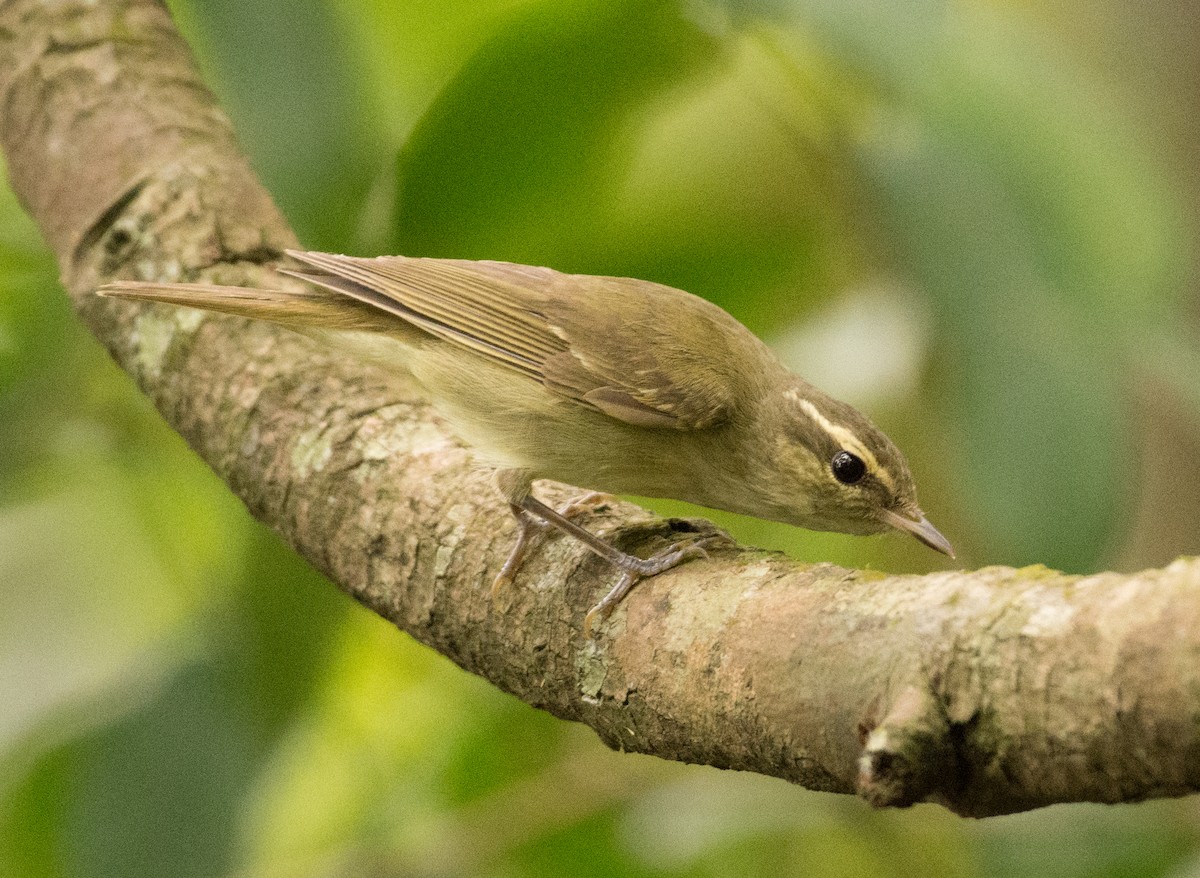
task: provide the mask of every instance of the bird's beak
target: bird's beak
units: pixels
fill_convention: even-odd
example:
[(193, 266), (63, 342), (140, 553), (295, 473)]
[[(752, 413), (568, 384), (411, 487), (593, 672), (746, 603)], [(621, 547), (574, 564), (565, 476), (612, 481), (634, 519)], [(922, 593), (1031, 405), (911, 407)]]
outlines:
[(919, 519), (911, 519), (890, 510), (884, 510), (881, 517), (885, 523), (899, 530), (909, 533), (925, 545), (954, 559), (955, 554), (950, 542), (934, 527), (924, 515), (919, 513)]

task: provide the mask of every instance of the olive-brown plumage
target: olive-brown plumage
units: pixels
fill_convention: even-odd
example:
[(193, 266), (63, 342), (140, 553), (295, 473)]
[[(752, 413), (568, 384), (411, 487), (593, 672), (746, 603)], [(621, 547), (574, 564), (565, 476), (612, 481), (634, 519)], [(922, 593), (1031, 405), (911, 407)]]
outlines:
[(301, 267), (278, 269), (311, 285), (302, 290), (265, 290), (197, 284), (115, 283), (100, 289), (102, 295), (171, 303), (277, 322), (368, 359), (410, 373), (467, 442), (498, 470), (497, 483), (521, 524), (520, 537), (500, 578), (511, 579), (537, 521), (549, 522), (579, 538), (624, 571), (622, 581), (588, 617), (605, 616), (637, 579), (704, 553), (696, 546), (677, 547), (646, 561), (626, 555), (539, 502), (529, 493), (533, 479), (548, 478), (600, 491), (675, 498), (819, 530), (870, 533), (897, 528), (950, 555), (950, 545), (922, 515), (904, 456), (866, 417), (787, 371), (766, 345), (722, 309), (692, 294), (647, 281), (575, 275), (511, 263), (399, 257), (360, 258), (313, 252), (288, 252)]

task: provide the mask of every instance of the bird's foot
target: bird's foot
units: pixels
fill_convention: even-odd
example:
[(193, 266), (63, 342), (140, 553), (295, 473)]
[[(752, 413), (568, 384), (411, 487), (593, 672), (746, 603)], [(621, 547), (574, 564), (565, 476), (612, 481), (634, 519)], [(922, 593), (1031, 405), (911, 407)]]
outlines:
[(557, 509), (559, 515), (569, 518), (584, 512), (593, 512), (613, 503), (617, 500), (613, 495), (597, 491), (592, 491), (573, 499)]
[(715, 535), (669, 547), (645, 560), (626, 554), (626, 562), (617, 563), (622, 570), (620, 581), (584, 616), (583, 629), (585, 637), (593, 638), (595, 626), (606, 621), (616, 607), (641, 579), (659, 574), (689, 560), (709, 557), (703, 545), (720, 538)]
[[(510, 503), (510, 508), (518, 524), (517, 539), (509, 555), (492, 584), (491, 595), (493, 602), (497, 601), (508, 587), (512, 585), (517, 571), (522, 564), (534, 537), (552, 526), (551, 522), (532, 515), (520, 506)], [(592, 491), (571, 500), (556, 510), (559, 516), (569, 519), (582, 513), (595, 511), (615, 501), (612, 495), (596, 491)]]

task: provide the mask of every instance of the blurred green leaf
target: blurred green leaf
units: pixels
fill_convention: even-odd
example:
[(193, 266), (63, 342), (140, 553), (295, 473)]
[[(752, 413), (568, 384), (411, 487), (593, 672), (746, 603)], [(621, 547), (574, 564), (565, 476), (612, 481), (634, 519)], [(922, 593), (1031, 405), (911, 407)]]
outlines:
[(216, 664), (239, 714), (253, 719), (256, 730), (266, 738), (284, 734), (309, 710), (340, 637), (354, 618), (369, 615), (264, 526), (246, 521), (248, 550), (236, 583), (231, 583), (237, 598), (217, 607), (213, 636), (225, 659)]
[(119, 482), (92, 479), (93, 485), (75, 485), (71, 491), (34, 503), (6, 508), (0, 514), (0, 618), (0, 701), (9, 706), (0, 715), (0, 747), (8, 746), (54, 712), (74, 703), (85, 703), (119, 682), (148, 673), (153, 680), (164, 657), (153, 651), (183, 623), (195, 600), (167, 573)]
[[(237, 851), (232, 843), (240, 798), (254, 764), (254, 739), (244, 724), (223, 702), (209, 667), (195, 666), (182, 672), (139, 709), (101, 731), (50, 754), (17, 793), (12, 810), (0, 824), (0, 840), (11, 850), (13, 860), (34, 868), (29, 874), (152, 876), (207, 876), (228, 872)], [(62, 826), (52, 845), (40, 844), (36, 827)]]
[(521, 847), (515, 852), (509, 868), (515, 867), (519, 874), (550, 877), (570, 874), (582, 878), (606, 878), (616, 875), (638, 878), (655, 874), (624, 852), (616, 842), (619, 814), (612, 810), (607, 810)]
[(540, 712), (515, 699), (483, 699), (443, 769), (443, 780), (448, 801), (457, 805), (471, 802), (512, 783), (519, 778), (534, 774), (549, 761), (561, 758), (563, 749), (564, 724), (549, 714)]
[(400, 15), (393, 0), (359, 0), (330, 4), (330, 12), (336, 16), (348, 38), (347, 51), (360, 60), (363, 78), (359, 80), (361, 97), (372, 102), (376, 110), (371, 115), (372, 125), (382, 125), (398, 145), (451, 77), (505, 21), (520, 10), (537, 5), (545, 0), (407, 0)]
[[(770, 337), (859, 275), (846, 256), (856, 248), (848, 226), (853, 200), (844, 186), (848, 158), (833, 132), (844, 111), (829, 74), (816, 56), (782, 58), (771, 36), (756, 29), (744, 31), (713, 29), (721, 51), (716, 63), (646, 106), (630, 144), (628, 168), (613, 177), (614, 201), (606, 222), (589, 246), (593, 257), (580, 271), (648, 278), (694, 292), (722, 305), (758, 334)], [(701, 24), (713, 24), (695, 13)]]
[[(24, 718), (25, 739), (0, 764), (0, 785), (13, 788), (8, 808), (0, 805), (0, 874), (8, 863), (39, 862), (47, 875), (61, 869), (68, 874), (164, 875), (222, 874), (242, 855), (241, 806), (257, 782), (267, 754), (307, 700), (324, 662), (330, 635), (341, 628), (351, 603), (272, 537), (256, 546), (245, 587), (223, 605), (209, 606), (210, 619), (187, 617), (192, 630), (149, 629), (144, 606), (137, 612), (116, 604), (113, 583), (123, 581), (108, 564), (71, 546), (70, 562), (82, 564), (104, 581), (93, 586), (95, 602), (117, 621), (96, 627), (104, 613), (77, 607), (89, 624), (67, 639), (55, 636), (64, 619), (49, 613), (29, 624), (25, 619), (28, 638), (3, 640), (38, 664), (39, 674), (20, 674), (23, 692), (5, 701), (41, 712)], [(128, 539), (118, 559), (136, 564), (136, 576), (154, 576), (155, 564), (128, 552)], [(58, 826), (53, 846), (39, 842), (39, 827)], [(95, 527), (66, 520), (60, 525), (105, 538)], [(74, 701), (65, 698), (55, 672), (75, 687)], [(137, 630), (131, 648), (122, 646), (121, 629)], [(124, 665), (111, 672), (97, 659), (110, 656)], [(57, 582), (46, 597), (61, 601), (66, 590)], [(5, 654), (2, 666), (17, 673), (24, 667)], [(90, 685), (84, 693), (75, 677)]]
[(338, 630), (316, 680), (307, 711), (297, 717), (271, 756), (249, 800), (254, 804), (244, 834), (250, 864), (266, 869), (273, 862), (318, 863), (350, 839), (370, 839), (370, 851), (430, 847), (438, 841), (435, 831), (444, 818), (443, 773), (460, 740), (472, 729), (479, 696), (485, 702), (505, 697), (476, 680), (462, 675), (446, 660), (410, 641), (382, 620), (363, 612), (350, 615)]
[(238, 0), (175, 0), (172, 5), (190, 41), (198, 45), (206, 76), (218, 94), (258, 172), (282, 208), (306, 248), (344, 249), (383, 157), (383, 132), (367, 123), (369, 105), (355, 81), (361, 76), (359, 55), (348, 45), (349, 37), (326, 4), (312, 0), (257, 0), (249, 4)]
[(11, 188), (0, 189), (0, 499), (8, 492), (6, 473), (14, 471), (36, 454), (45, 441), (37, 426), (39, 414), (54, 404), (68, 412), (77, 399), (67, 379), (72, 369), (78, 368), (77, 345), (87, 334), (74, 320), (68, 303), (57, 283), (54, 257), (42, 246), (32, 221), (23, 213)]
[(1180, 811), (1165, 800), (1136, 806), (1077, 805), (1046, 808), (1033, 813), (1014, 815), (980, 822), (975, 832), (982, 866), (979, 873), (987, 878), (1033, 875), (1052, 875), (1056, 878), (1146, 878), (1150, 876), (1180, 876), (1192, 874), (1187, 868), (1187, 852), (1195, 852), (1196, 830), (1188, 810)]
[(43, 755), (19, 783), (5, 782), (0, 787), (3, 797), (0, 801), (0, 873), (31, 878), (56, 878), (70, 873), (61, 841), (69, 830), (69, 821), (64, 804), (71, 799), (73, 782), (72, 771), (78, 763), (77, 750), (70, 746), (60, 746)]
[(1122, 429), (1124, 388), (1115, 375), (1116, 353), (1097, 343), (1104, 336), (1094, 321), (1083, 317), (1046, 289), (1048, 281), (1039, 269), (1039, 238), (1008, 208), (1003, 191), (983, 170), (936, 142), (922, 141), (889, 151), (883, 148), (864, 158), (886, 198), (882, 202), (925, 290), (933, 297), (942, 353), (937, 364), (939, 383), (961, 439), (958, 483), (966, 501), (981, 512), (977, 519), (986, 523), (990, 561), (1017, 564), (1041, 562), (1075, 572), (1093, 569), (1110, 538), (1123, 499), (1120, 481), (1112, 477), (1128, 464), (1127, 433)]
[(400, 156), (394, 252), (538, 262), (552, 256), (569, 264), (585, 257), (590, 239), (603, 236), (605, 207), (627, 156), (626, 143), (635, 114), (656, 96), (714, 61), (714, 41), (679, 14), (675, 3), (664, 0), (553, 0), (517, 14), (463, 68), (412, 133)]

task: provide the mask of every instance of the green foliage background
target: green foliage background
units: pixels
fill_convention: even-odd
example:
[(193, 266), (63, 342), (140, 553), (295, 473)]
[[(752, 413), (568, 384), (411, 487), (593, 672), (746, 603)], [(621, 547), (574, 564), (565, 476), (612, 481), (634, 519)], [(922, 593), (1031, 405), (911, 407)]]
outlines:
[[(773, 342), (801, 373), (868, 410), (910, 454), (927, 511), (954, 541), (965, 565), (1044, 563), (1076, 572), (1154, 564), (1195, 549), (1200, 533), (1200, 382), (1195, 261), (1200, 80), (1194, 3), (1071, 0), (1051, 7), (1014, 0), (638, 0), (176, 0), (170, 4), (262, 175), (308, 247), (340, 251), (503, 259), (668, 282), (715, 300)], [(877, 814), (851, 798), (809, 793), (777, 781), (608, 753), (590, 732), (546, 717), (464, 674), (354, 605), (266, 534), (167, 428), (73, 320), (50, 256), (9, 191), (0, 196), (0, 876), (130, 876), (525, 875), (1176, 876), (1200, 871), (1200, 814), (1195, 799), (1112, 808), (1068, 806), (982, 822), (963, 822), (932, 806)], [(741, 539), (805, 557), (900, 571), (941, 563), (911, 541), (819, 535), (718, 515)]]

